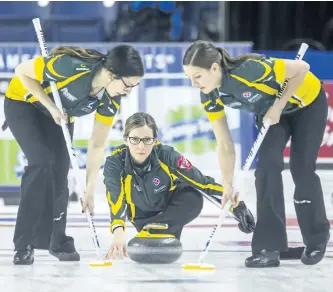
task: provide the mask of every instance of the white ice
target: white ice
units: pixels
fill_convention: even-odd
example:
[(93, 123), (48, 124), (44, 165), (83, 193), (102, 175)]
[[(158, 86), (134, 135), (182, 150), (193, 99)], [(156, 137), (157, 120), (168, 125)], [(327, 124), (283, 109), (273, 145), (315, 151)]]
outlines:
[[(75, 291), (86, 292), (96, 291), (101, 292), (107, 291), (128, 292), (144, 292), (155, 291), (164, 292), (177, 291), (181, 292), (190, 291), (228, 291), (261, 292), (274, 291), (285, 292), (289, 291), (312, 292), (331, 292), (333, 288), (332, 272), (333, 264), (333, 250), (331, 244), (323, 261), (315, 266), (305, 266), (299, 260), (287, 261), (282, 261), (280, 268), (260, 269), (249, 269), (244, 267), (244, 261), (246, 257), (250, 256), (249, 247), (251, 235), (243, 235), (234, 227), (222, 227), (217, 235), (211, 249), (204, 262), (215, 265), (217, 269), (213, 272), (182, 271), (182, 264), (196, 262), (210, 232), (212, 228), (189, 227), (184, 229), (183, 238), (184, 251), (182, 256), (177, 262), (167, 265), (145, 265), (134, 263), (129, 259), (121, 260), (114, 260), (112, 267), (89, 267), (89, 262), (96, 259), (88, 229), (77, 227), (68, 229), (68, 234), (74, 236), (77, 248), (81, 255), (81, 261), (76, 263), (69, 263), (59, 262), (45, 251), (36, 251), (34, 266), (13, 266), (12, 261), (12, 243), (13, 227), (5, 227), (0, 229), (1, 246), (0, 263), (0, 292), (71, 292)], [(110, 241), (107, 228), (98, 228), (102, 248), (105, 253)], [(290, 242), (300, 241), (299, 230), (289, 229), (288, 233)], [(129, 236), (134, 234), (134, 230), (129, 227)]]
[[(240, 232), (231, 218), (226, 219), (224, 226), (219, 229), (205, 262), (216, 266), (216, 271), (210, 272), (182, 271), (182, 264), (195, 262), (199, 257), (218, 215), (218, 209), (209, 203), (204, 206), (202, 216), (194, 221), (185, 228), (182, 237), (184, 251), (182, 256), (177, 262), (167, 265), (141, 265), (133, 262), (129, 259), (121, 260), (114, 260), (112, 267), (96, 268), (89, 267), (89, 262), (96, 260), (92, 241), (84, 216), (79, 213), (79, 206), (75, 204), (70, 205), (69, 210), (67, 233), (75, 238), (76, 247), (81, 255), (81, 262), (69, 263), (60, 262), (45, 251), (36, 251), (34, 266), (13, 266), (12, 259), (14, 254), (12, 240), (17, 207), (0, 207), (0, 292), (98, 292), (110, 291), (123, 292), (148, 292), (152, 291), (165, 292), (209, 291), (214, 292), (309, 292), (333, 292), (333, 240), (330, 241), (326, 255), (322, 262), (314, 266), (305, 266), (299, 260), (287, 261), (281, 261), (280, 268), (258, 269), (251, 269), (245, 268), (244, 263), (246, 257), (250, 256), (250, 244), (252, 235), (247, 235)], [(104, 201), (100, 200), (96, 205), (97, 213), (96, 224), (102, 250), (106, 252), (111, 241), (111, 237), (108, 229), (108, 211)], [(295, 215), (291, 198), (292, 189), (286, 196), (286, 206), (288, 221), (288, 239), (291, 246), (302, 245), (302, 238), (298, 227), (295, 223)], [(332, 189), (330, 184), (324, 188), (328, 218), (333, 219), (333, 211), (330, 193)], [(250, 196), (244, 198), (255, 213), (255, 200)], [(135, 233), (134, 228), (128, 227), (128, 241)]]

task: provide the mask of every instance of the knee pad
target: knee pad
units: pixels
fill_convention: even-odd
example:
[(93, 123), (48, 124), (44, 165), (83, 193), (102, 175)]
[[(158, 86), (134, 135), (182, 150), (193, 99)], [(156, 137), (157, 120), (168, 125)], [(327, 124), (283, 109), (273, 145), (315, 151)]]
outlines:
[(138, 263), (151, 264), (168, 264), (174, 262), (179, 259), (182, 254), (182, 244), (174, 235), (168, 234), (156, 233), (158, 232), (150, 233), (150, 229), (159, 230), (165, 230), (168, 228), (167, 224), (148, 224), (133, 238), (129, 242), (127, 246), (128, 255), (130, 259)]

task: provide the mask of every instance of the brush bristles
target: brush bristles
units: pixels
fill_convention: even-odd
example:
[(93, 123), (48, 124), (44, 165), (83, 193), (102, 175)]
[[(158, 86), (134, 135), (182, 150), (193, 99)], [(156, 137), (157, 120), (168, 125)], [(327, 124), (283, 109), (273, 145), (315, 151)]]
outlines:
[(112, 262), (108, 261), (102, 262), (104, 261), (99, 261), (101, 262), (93, 262), (89, 263), (89, 266), (92, 267), (105, 267), (112, 266)]
[(183, 269), (186, 270), (215, 270), (215, 266), (214, 265), (206, 264), (185, 264), (184, 266), (183, 264)]

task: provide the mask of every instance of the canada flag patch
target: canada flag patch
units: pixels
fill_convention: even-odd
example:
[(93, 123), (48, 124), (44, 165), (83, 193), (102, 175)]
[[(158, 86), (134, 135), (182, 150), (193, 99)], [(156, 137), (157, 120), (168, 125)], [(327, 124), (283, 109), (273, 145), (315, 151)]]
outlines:
[(252, 93), (250, 92), (244, 92), (243, 95), (244, 98), (250, 98), (252, 95)]
[(180, 156), (177, 162), (177, 166), (181, 169), (191, 169), (192, 167), (192, 166), (191, 162), (186, 159), (183, 155), (180, 155)]
[(161, 181), (160, 181), (159, 177), (155, 176), (156, 177), (153, 177), (152, 181), (154, 186), (157, 187), (159, 186)]

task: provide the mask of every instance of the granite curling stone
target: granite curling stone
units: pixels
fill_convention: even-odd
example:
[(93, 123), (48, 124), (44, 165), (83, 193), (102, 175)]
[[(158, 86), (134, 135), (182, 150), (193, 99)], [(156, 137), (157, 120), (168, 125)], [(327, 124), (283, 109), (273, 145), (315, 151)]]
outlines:
[(164, 234), (150, 233), (148, 229), (166, 229), (164, 224), (163, 226), (159, 224), (149, 224), (133, 238), (129, 242), (127, 248), (129, 258), (133, 261), (138, 263), (147, 264), (167, 264), (172, 263), (176, 261), (181, 257), (182, 253), (182, 245), (180, 241), (171, 234)]

